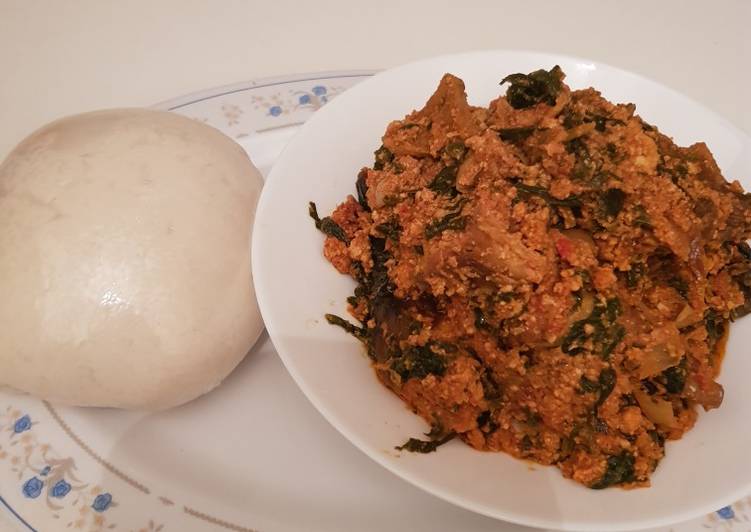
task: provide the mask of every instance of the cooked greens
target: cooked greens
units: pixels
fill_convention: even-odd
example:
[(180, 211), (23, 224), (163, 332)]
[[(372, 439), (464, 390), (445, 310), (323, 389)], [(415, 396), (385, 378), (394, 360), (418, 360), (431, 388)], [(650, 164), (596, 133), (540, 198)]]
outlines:
[(506, 94), (509, 104), (515, 109), (524, 109), (542, 103), (552, 106), (563, 86), (562, 82), (564, 75), (560, 67), (556, 65), (549, 71), (542, 69), (534, 71), (528, 74), (517, 73), (508, 75), (502, 79), (501, 84), (510, 83)]

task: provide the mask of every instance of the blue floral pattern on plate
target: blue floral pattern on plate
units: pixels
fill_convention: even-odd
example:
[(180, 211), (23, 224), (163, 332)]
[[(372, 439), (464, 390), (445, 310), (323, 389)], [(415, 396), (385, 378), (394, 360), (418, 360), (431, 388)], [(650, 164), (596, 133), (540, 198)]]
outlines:
[[(103, 511), (116, 506), (111, 494), (94, 485), (82, 482), (77, 477), (77, 468), (73, 458), (59, 456), (49, 444), (40, 441), (37, 426), (40, 412), (26, 412), (7, 406), (4, 413), (0, 410), (0, 466), (9, 465), (9, 470), (19, 479), (18, 498), (14, 506), (24, 508), (22, 500), (35, 509), (26, 509), (25, 514), (34, 518), (47, 515), (69, 529), (84, 529), (93, 532), (103, 532), (118, 526), (103, 516)], [(7, 500), (12, 498), (12, 492), (4, 492), (4, 478), (0, 483), (0, 512), (3, 506), (10, 507)], [(43, 527), (26, 523), (29, 529), (58, 530), (57, 526), (51, 527), (48, 523)], [(0, 468), (0, 473), (7, 473), (4, 469)], [(63, 523), (66, 516), (69, 520)]]
[(92, 508), (96, 511), (101, 513), (105, 511), (109, 508), (112, 503), (112, 495), (108, 493), (104, 493), (97, 496), (93, 501)]
[(15, 421), (13, 428), (14, 433), (19, 434), (28, 430), (31, 428), (32, 424), (30, 416), (26, 414)]
[(330, 98), (340, 93), (343, 89), (339, 86), (328, 86), (320, 84), (316, 84), (308, 89), (292, 91), (287, 95), (281, 93), (277, 93), (269, 96), (261, 95), (252, 97), (256, 109), (265, 109), (268, 116), (275, 118), (295, 113), (302, 109), (316, 110), (329, 101)]
[(25, 482), (22, 487), (22, 491), (25, 497), (33, 499), (39, 497), (42, 491), (44, 483), (38, 477), (34, 476)]
[(60, 479), (50, 490), (50, 496), (57, 498), (62, 498), (70, 492), (72, 488), (71, 484), (70, 484), (63, 479)]

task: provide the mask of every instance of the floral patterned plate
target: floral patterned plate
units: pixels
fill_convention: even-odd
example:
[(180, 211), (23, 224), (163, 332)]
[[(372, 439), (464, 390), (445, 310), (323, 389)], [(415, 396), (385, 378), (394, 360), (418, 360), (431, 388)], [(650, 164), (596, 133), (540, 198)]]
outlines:
[[(0, 530), (57, 532), (69, 530), (143, 532), (234, 531), (238, 532), (341, 531), (520, 531), (529, 529), (488, 519), (444, 503), (390, 474), (353, 447), (316, 412), (289, 377), (265, 334), (248, 357), (218, 390), (183, 407), (159, 414), (59, 407), (11, 392), (0, 392)], [(338, 94), (372, 74), (363, 70), (259, 80), (211, 90), (162, 103), (158, 106), (210, 124), (236, 139), (247, 151), (265, 175), (289, 139), (312, 113)], [(674, 526), (674, 531), (750, 531), (751, 498), (695, 521)]]

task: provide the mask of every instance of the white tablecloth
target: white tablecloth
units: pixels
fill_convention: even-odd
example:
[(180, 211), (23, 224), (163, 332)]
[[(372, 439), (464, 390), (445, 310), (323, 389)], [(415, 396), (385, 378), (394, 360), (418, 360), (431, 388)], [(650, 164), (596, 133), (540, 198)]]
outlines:
[(208, 87), (264, 76), (326, 70), (388, 67), (422, 57), (483, 48), (516, 48), (572, 54), (602, 61), (646, 75), (687, 94), (719, 112), (740, 127), (751, 133), (751, 112), (746, 102), (751, 84), (751, 0), (571, 0), (561, 1), (485, 0), (319, 0), (304, 2), (292, 0), (174, 0), (84, 1), (0, 0), (0, 158), (4, 156), (22, 137), (49, 120), (70, 113), (104, 107), (145, 105)]

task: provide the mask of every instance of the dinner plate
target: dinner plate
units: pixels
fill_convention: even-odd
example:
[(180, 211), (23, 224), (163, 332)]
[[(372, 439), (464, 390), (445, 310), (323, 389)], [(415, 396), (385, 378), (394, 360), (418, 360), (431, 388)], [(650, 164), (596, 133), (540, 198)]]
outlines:
[[(351, 531), (518, 532), (529, 529), (492, 520), (457, 508), (419, 490), (381, 468), (341, 437), (312, 407), (289, 376), (266, 335), (222, 387), (195, 402), (172, 411), (154, 414), (60, 407), (17, 394), (0, 391), (0, 530), (56, 532), (69, 530), (177, 532), (230, 531), (242, 532)], [(254, 81), (210, 90), (161, 103), (157, 106), (210, 124), (236, 139), (248, 151), (265, 176), (289, 139), (316, 110), (352, 86), (368, 78), (371, 72), (358, 71), (304, 75)], [(672, 529), (689, 532), (747, 530), (751, 511), (751, 499), (745, 499)]]
[(589, 60), (540, 53), (491, 51), (440, 57), (402, 66), (379, 74), (353, 88), (311, 118), (289, 144), (273, 168), (261, 197), (254, 229), (253, 268), (260, 307), (272, 341), (294, 379), (316, 408), (347, 438), (378, 463), (413, 484), (448, 501), (475, 512), (524, 525), (575, 530), (624, 530), (662, 526), (707, 512), (751, 492), (751, 460), (746, 456), (751, 445), (751, 390), (746, 381), (751, 372), (751, 358), (744, 355), (743, 344), (751, 339), (751, 319), (742, 320), (733, 326), (721, 379), (727, 393), (721, 409), (700, 415), (697, 426), (679, 442), (667, 444), (667, 455), (653, 476), (651, 489), (593, 491), (562, 477), (557, 468), (532, 465), (501, 453), (481, 453), (455, 440), (428, 455), (395, 452), (395, 446), (429, 428), (376, 380), (359, 342), (322, 319), (325, 312), (346, 315), (346, 299), (353, 291), (354, 281), (336, 271), (322, 256), (322, 239), (307, 214), (308, 201), (316, 201), (321, 213), (328, 213), (354, 189), (358, 169), (371, 163), (387, 123), (423, 106), (446, 71), (463, 78), (471, 105), (486, 105), (502, 91), (498, 81), (507, 74), (561, 65), (572, 88), (596, 87), (611, 101), (636, 103), (639, 114), (684, 145), (706, 139), (728, 179), (740, 179), (750, 190), (749, 138), (725, 120), (676, 91), (632, 73)]

